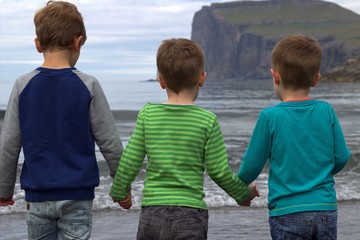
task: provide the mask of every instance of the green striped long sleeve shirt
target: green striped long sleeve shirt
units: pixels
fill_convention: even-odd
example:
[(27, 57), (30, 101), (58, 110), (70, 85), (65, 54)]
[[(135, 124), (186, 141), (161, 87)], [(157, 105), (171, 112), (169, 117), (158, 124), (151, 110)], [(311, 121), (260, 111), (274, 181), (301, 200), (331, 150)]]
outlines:
[(110, 193), (111, 197), (116, 200), (121, 200), (125, 199), (132, 183), (138, 174), (147, 154), (146, 174), (144, 184), (142, 206), (185, 206), (189, 207), (207, 209), (204, 199), (205, 195), (203, 189), (205, 168), (213, 181), (239, 203), (243, 201), (250, 195), (248, 185), (241, 181), (228, 165), (227, 154), (222, 133), (216, 115), (195, 105), (184, 105), (156, 104), (148, 103), (139, 112), (135, 129), (122, 155)]

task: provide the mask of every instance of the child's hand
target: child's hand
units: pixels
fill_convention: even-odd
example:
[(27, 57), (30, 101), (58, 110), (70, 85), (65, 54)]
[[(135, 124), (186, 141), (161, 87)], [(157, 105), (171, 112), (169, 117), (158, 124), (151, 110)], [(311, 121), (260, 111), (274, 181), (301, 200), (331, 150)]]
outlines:
[(130, 192), (129, 190), (128, 195), (124, 200), (120, 201), (113, 200), (115, 201), (113, 202), (117, 202), (121, 207), (125, 209), (129, 209), (132, 206), (131, 191)]
[(250, 194), (247, 200), (244, 201), (238, 204), (241, 206), (250, 206), (252, 200), (256, 197), (260, 197), (259, 191), (256, 187), (256, 185), (253, 181), (253, 183), (249, 184)]
[(11, 197), (5, 198), (0, 198), (0, 206), (7, 206), (12, 205), (14, 204), (13, 197), (12, 195)]

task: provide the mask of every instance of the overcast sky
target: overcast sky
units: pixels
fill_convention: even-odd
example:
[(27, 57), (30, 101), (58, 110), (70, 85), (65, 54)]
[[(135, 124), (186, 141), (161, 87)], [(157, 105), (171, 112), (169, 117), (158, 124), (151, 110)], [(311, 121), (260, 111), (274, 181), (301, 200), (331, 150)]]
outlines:
[[(228, 2), (230, 1), (192, 0), (104, 0), (100, 1), (92, 0), (76, 0), (70, 1), (77, 5), (84, 18), (88, 39), (82, 49), (81, 55), (76, 67), (80, 70), (95, 75), (100, 81), (117, 80), (143, 80), (156, 77), (155, 57), (158, 46), (164, 38), (181, 37), (190, 38), (191, 32), (191, 25), (194, 13), (212, 2)], [(33, 42), (35, 35), (33, 17), (36, 10), (44, 6), (48, 0), (0, 0), (0, 88), (2, 82), (14, 82), (18, 76), (35, 68), (42, 64), (42, 55), (35, 50)], [(360, 0), (332, 0), (331, 1), (360, 14)]]

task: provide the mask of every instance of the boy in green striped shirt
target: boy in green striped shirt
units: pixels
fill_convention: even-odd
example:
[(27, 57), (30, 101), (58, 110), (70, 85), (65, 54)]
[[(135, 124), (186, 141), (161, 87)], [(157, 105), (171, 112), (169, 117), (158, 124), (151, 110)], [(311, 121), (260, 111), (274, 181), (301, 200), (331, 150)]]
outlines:
[(129, 141), (123, 154), (109, 195), (124, 208), (131, 208), (131, 184), (135, 179), (143, 163), (146, 154), (148, 159), (144, 184), (142, 206), (138, 231), (136, 239), (173, 239), (178, 236), (184, 239), (207, 239), (208, 213), (203, 190), (205, 168), (213, 181), (239, 203), (253, 199), (258, 193), (255, 184), (246, 185), (229, 167), (223, 136), (216, 115), (193, 104), (205, 80), (204, 61), (203, 53), (199, 45), (188, 39), (172, 39), (163, 41), (158, 50), (157, 56), (158, 80), (162, 88), (166, 90), (168, 97), (167, 101), (161, 104), (148, 103), (139, 112), (135, 129)]

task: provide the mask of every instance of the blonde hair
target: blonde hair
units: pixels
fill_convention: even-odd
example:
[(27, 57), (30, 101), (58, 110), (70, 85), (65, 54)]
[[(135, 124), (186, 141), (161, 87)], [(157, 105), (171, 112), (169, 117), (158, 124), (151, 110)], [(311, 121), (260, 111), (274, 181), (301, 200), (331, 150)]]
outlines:
[(284, 88), (294, 89), (292, 90), (301, 89), (306, 89), (311, 87), (319, 72), (320, 68), (322, 53), (321, 47), (317, 40), (303, 35), (290, 35), (277, 43), (274, 48), (272, 54), (272, 68), (278, 72), (281, 78)]
[(164, 40), (160, 46), (157, 53), (157, 66), (159, 75), (161, 76), (165, 84), (168, 88), (176, 93), (178, 93), (182, 90), (191, 88), (197, 85), (201, 74), (204, 70), (204, 55), (200, 46), (196, 43), (190, 40), (182, 38), (172, 39)]
[(59, 1), (49, 1), (46, 6), (42, 8), (37, 11), (34, 17), (34, 22), (36, 30), (36, 34), (39, 41), (41, 47), (43, 51), (55, 49), (71, 49), (73, 42), (76, 37), (82, 36), (82, 40), (81, 44), (83, 45), (86, 40), (86, 32), (82, 16), (78, 11), (75, 5), (67, 2)]

